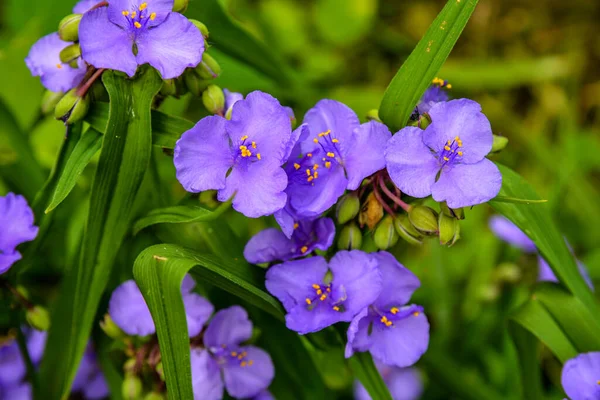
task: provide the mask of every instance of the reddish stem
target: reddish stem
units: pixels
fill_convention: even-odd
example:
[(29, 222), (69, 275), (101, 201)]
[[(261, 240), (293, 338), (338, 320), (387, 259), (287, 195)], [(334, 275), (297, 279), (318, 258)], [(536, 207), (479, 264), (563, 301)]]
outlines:
[(381, 195), (378, 190), (377, 185), (373, 184), (373, 192), (377, 200), (382, 206), (387, 213), (393, 217), (395, 217), (395, 213), (383, 199)]
[(77, 93), (76, 93), (78, 97), (83, 97), (87, 92), (95, 81), (100, 77), (105, 70), (104, 68), (97, 69), (94, 73), (82, 86), (78, 88)]
[(89, 10), (88, 11), (94, 10), (101, 7), (107, 6), (109, 5), (108, 1), (101, 1), (95, 5)]
[(2, 282), (4, 286), (8, 289), (20, 304), (27, 309), (30, 310), (34, 308), (34, 304), (31, 302), (24, 296), (14, 287), (7, 281), (3, 280)]
[(411, 206), (403, 201), (388, 189), (386, 184), (382, 175), (378, 175), (378, 182), (381, 189), (386, 195), (386, 196), (396, 204), (401, 207), (404, 211), (409, 212), (411, 208)]

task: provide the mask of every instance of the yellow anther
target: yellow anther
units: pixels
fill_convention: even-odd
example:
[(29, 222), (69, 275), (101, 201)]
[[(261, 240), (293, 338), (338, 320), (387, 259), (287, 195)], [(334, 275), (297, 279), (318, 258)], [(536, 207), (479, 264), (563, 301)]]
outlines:
[(252, 144), (252, 148), (256, 149), (257, 145), (256, 147), (256, 142), (252, 141), (251, 146)]
[(325, 295), (324, 293), (319, 299), (322, 301), (324, 301), (327, 297), (326, 293)]
[(59, 69), (62, 69), (63, 68), (61, 64), (59, 63), (57, 65), (56, 63), (56, 67)]
[(319, 290), (316, 290), (316, 294), (319, 295), (319, 296), (323, 294), (322, 290), (321, 289), (317, 289)]
[(318, 164), (314, 164), (313, 166), (313, 170), (317, 170), (319, 166)]
[(320, 289), (320, 285), (316, 284), (313, 284), (312, 287), (314, 289)]
[(298, 170), (301, 166), (297, 163), (295, 163), (293, 164), (295, 169)]
[(335, 154), (332, 152), (327, 152), (326, 155), (331, 158), (335, 157)]
[(134, 25), (137, 29), (141, 28), (142, 25), (138, 22), (136, 21), (134, 24)]
[(151, 12), (150, 19), (150, 20), (154, 20), (155, 19), (157, 14), (154, 12), (152, 14)]
[(307, 179), (308, 182), (311, 182), (315, 179), (314, 178), (313, 176), (309, 176)]
[(147, 8), (147, 4), (148, 3), (144, 2), (139, 6), (139, 10), (142, 11), (146, 9)]
[(307, 246), (304, 246), (300, 248), (301, 252), (302, 254), (303, 252), (303, 254), (307, 252), (308, 248)]
[(231, 355), (232, 357), (236, 357), (238, 355), (237, 352), (233, 351), (232, 350)]
[(333, 306), (333, 310), (336, 311), (340, 311), (340, 308), (337, 306)]
[(600, 385), (600, 381), (599, 379), (596, 383), (599, 385)]
[(319, 139), (315, 138), (314, 137), (313, 142), (318, 144), (318, 140)]
[(294, 223), (293, 228), (296, 229), (300, 226), (299, 225), (298, 223)]
[(239, 148), (241, 150), (246, 150), (247, 148), (248, 147), (244, 145), (240, 145)]
[(247, 139), (248, 139), (248, 135), (245, 135), (241, 137), (241, 140), (244, 141)]
[(448, 140), (447, 143), (447, 145), (451, 145), (452, 141), (450, 140)]
[(331, 288), (329, 287), (327, 287), (326, 290), (328, 293), (331, 292)]
[(445, 156), (443, 157), (444, 161), (449, 161), (449, 158)]
[(249, 360), (248, 362), (248, 366), (252, 366), (253, 364), (253, 360)]
[(310, 169), (306, 169), (306, 175), (309, 176), (311, 175), (311, 170)]
[(311, 157), (314, 155), (311, 153), (307, 153), (307, 157)]
[(330, 161), (326, 161), (325, 163), (325, 167), (328, 168), (332, 167), (331, 166), (331, 162)]
[(313, 175), (314, 179), (317, 179), (318, 177), (318, 173), (316, 170)]
[(339, 140), (337, 139), (332, 139), (332, 142), (335, 143), (339, 143)]
[(129, 11), (122, 11), (122, 15), (125, 16), (129, 16)]
[(258, 160), (261, 160), (261, 154), (259, 153), (256, 154)]
[(132, 13), (131, 11), (131, 18), (135, 18), (137, 14), (134, 10)]
[(394, 324), (390, 321), (389, 321), (384, 324), (388, 327), (393, 325)]
[(458, 151), (457, 154), (462, 157), (463, 156), (463, 152), (462, 151)]
[(420, 315), (421, 314), (417, 311), (416, 311), (412, 314), (416, 317)]
[(446, 87), (448, 89), (452, 89), (452, 85), (451, 84), (447, 84)]
[(308, 298), (306, 298), (305, 301), (307, 304), (307, 305), (311, 305), (312, 303), (312, 301)]
[(452, 149), (447, 145), (443, 148), (447, 151), (450, 151)]
[(392, 307), (390, 310), (391, 313), (395, 315), (396, 314), (400, 311), (399, 310), (397, 307)]
[(457, 136), (453, 139), (458, 142), (459, 140), (460, 142), (460, 140), (459, 136)]
[(245, 367), (249, 364), (245, 361), (242, 361), (240, 364), (241, 367)]

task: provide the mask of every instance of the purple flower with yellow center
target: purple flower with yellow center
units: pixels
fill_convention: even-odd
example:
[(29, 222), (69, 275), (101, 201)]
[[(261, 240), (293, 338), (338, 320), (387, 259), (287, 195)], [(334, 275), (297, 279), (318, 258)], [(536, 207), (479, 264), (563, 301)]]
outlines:
[(288, 238), (281, 230), (274, 228), (268, 228), (258, 233), (251, 238), (246, 245), (244, 251), (244, 256), (248, 262), (255, 264), (266, 263), (277, 261), (285, 261), (305, 256), (309, 254), (316, 249), (325, 251), (332, 245), (335, 235), (335, 226), (333, 221), (329, 218), (321, 218), (314, 220), (304, 220), (295, 224), (291, 238)]
[(184, 133), (175, 146), (174, 157), (177, 179), (187, 191), (195, 193), (208, 190), (218, 190), (218, 200), (225, 201), (233, 196), (233, 208), (247, 216), (253, 218), (271, 214), (284, 207), (287, 197), (284, 191), (287, 186), (288, 180), (282, 166), (286, 161), (300, 134), (300, 128), (292, 132), (290, 120), (285, 110), (276, 99), (265, 93), (256, 91), (247, 95), (246, 99), (235, 101), (231, 121), (219, 116), (205, 117), (197, 123), (195, 127)]
[(438, 78), (434, 78), (430, 87), (426, 90), (421, 99), (419, 103), (415, 109), (415, 112), (417, 115), (430, 112), (429, 111), (433, 105), (439, 102), (444, 102), (450, 100), (447, 92), (444, 88), (450, 89), (453, 86), (446, 81)]
[(290, 261), (270, 267), (266, 275), (266, 287), (269, 292), (280, 300), (287, 312), (285, 319), (288, 328), (302, 334), (314, 332), (341, 321), (349, 322), (356, 315), (375, 300), (381, 291), (382, 279), (375, 259), (362, 251), (354, 250), (352, 251), (339, 251), (328, 263), (323, 257), (317, 256), (295, 261)]
[(122, 71), (131, 77), (135, 75), (138, 65), (149, 64), (160, 72), (163, 79), (169, 79), (179, 77), (187, 67), (195, 67), (201, 62), (204, 49), (204, 39), (198, 28), (181, 14), (172, 11), (174, 0), (111, 0), (108, 6), (100, 7), (89, 11), (84, 14), (79, 27), (79, 38), (83, 60), (97, 68), (104, 68)]
[[(155, 333), (156, 329), (149, 309), (137, 284), (132, 279), (124, 282), (114, 290), (111, 296), (109, 304), (109, 315), (116, 325), (123, 331), (129, 335), (146, 336)], [(192, 337), (197, 335), (201, 332), (204, 325), (213, 313), (214, 309), (210, 302), (201, 296), (192, 292), (196, 282), (187, 274), (182, 283), (182, 293), (185, 310), (189, 336)]]
[(245, 399), (260, 395), (267, 389), (274, 377), (274, 368), (270, 356), (263, 350), (254, 346), (245, 346), (241, 344), (252, 337), (252, 323), (248, 318), (247, 312), (241, 306), (234, 306), (217, 312), (209, 324), (203, 336), (204, 349), (197, 348), (191, 349), (192, 382), (194, 393), (194, 398), (200, 400), (218, 400), (223, 398), (223, 392), (225, 388), (231, 397)]
[(496, 165), (485, 157), (491, 151), (493, 139), (490, 123), (482, 112), (479, 104), (469, 99), (460, 99), (437, 103), (429, 110), (432, 122), (425, 130), (415, 127), (404, 128), (394, 135), (387, 145), (385, 156), (388, 172), (395, 185), (403, 192), (413, 197), (422, 198), (431, 195), (436, 202), (446, 201), (449, 208), (461, 208), (483, 203), (495, 197), (501, 188), (502, 176)]
[(38, 231), (38, 227), (34, 226), (34, 215), (26, 200), (23, 196), (9, 193), (5, 196), (0, 196), (0, 225), (3, 229), (0, 229), (0, 274), (7, 272), (14, 263), (22, 258), (21, 254), (16, 250), (17, 246), (25, 242), (33, 240), (37, 235)]
[(590, 352), (581, 354), (567, 361), (563, 367), (561, 381), (563, 388), (568, 397), (572, 400), (595, 400), (600, 399), (600, 352)]
[(364, 178), (385, 167), (383, 155), (386, 144), (391, 135), (386, 126), (378, 122), (372, 121), (361, 125), (357, 116), (350, 108), (340, 102), (325, 99), (320, 101), (305, 115), (304, 124), (309, 130), (306, 139), (302, 140), (298, 153), (294, 152), (286, 167), (290, 185), (286, 190), (290, 199), (290, 205), (301, 217), (310, 218), (317, 217), (333, 205), (346, 190), (356, 190)]
[(78, 59), (77, 64), (77, 68), (73, 68), (69, 64), (61, 62), (60, 55), (60, 51), (73, 43), (62, 41), (57, 33), (52, 33), (38, 40), (32, 47), (25, 61), (33, 76), (39, 76), (44, 87), (53, 92), (66, 92), (74, 88), (81, 82), (85, 75), (86, 71), (86, 66), (82, 59)]
[(348, 330), (348, 342), (346, 348), (346, 358), (351, 357), (355, 351), (369, 351), (373, 356), (384, 364), (400, 367), (407, 367), (414, 364), (424, 353), (427, 349), (429, 341), (429, 324), (421, 306), (415, 305), (406, 305), (413, 293), (420, 285), (418, 278), (410, 271), (400, 264), (390, 253), (384, 252), (370, 254), (379, 267), (383, 281), (383, 287), (378, 297), (358, 314), (352, 321)]
[[(375, 364), (385, 383), (389, 390), (393, 400), (418, 400), (423, 392), (423, 385), (421, 377), (418, 371), (413, 368), (401, 368), (385, 365), (375, 359)], [(370, 400), (372, 399), (364, 387), (359, 381), (355, 381), (354, 388), (354, 394), (355, 400)]]

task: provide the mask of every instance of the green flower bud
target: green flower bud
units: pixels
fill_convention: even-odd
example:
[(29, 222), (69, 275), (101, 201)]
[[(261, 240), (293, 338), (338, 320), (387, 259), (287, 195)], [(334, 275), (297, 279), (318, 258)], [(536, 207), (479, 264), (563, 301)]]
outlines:
[(33, 308), (27, 310), (26, 315), (26, 319), (29, 324), (34, 328), (41, 331), (47, 331), (50, 327), (51, 322), (49, 313), (44, 307), (35, 305)]
[(104, 319), (100, 323), (101, 329), (105, 332), (108, 337), (115, 339), (119, 339), (125, 337), (126, 335), (114, 322), (108, 313), (104, 315)]
[(398, 235), (404, 240), (410, 244), (415, 245), (422, 245), (422, 236), (420, 232), (412, 225), (407, 215), (405, 214), (401, 214), (397, 215), (394, 221), (394, 227)]
[(166, 400), (166, 398), (163, 394), (155, 392), (151, 392), (144, 397), (144, 400)]
[(175, 0), (174, 3), (173, 7), (173, 11), (181, 13), (184, 13), (187, 9), (189, 2), (189, 0)]
[(378, 113), (378, 109), (372, 109), (367, 112), (366, 117), (368, 121), (372, 121), (373, 120), (378, 122), (382, 122), (380, 118)]
[(498, 281), (512, 283), (518, 283), (521, 278), (522, 278), (522, 274), (521, 270), (517, 264), (511, 263), (506, 262), (499, 265), (495, 271), (495, 276)]
[(89, 100), (88, 96), (80, 97), (77, 94), (77, 89), (72, 89), (59, 101), (55, 109), (55, 118), (64, 121), (67, 125), (82, 120), (85, 116), (89, 108)]
[(352, 192), (342, 197), (338, 203), (336, 208), (336, 212), (337, 222), (340, 224), (344, 224), (349, 221), (353, 219), (357, 216), (360, 209), (360, 201), (356, 193)]
[(78, 41), (78, 30), (80, 22), (82, 18), (82, 14), (72, 14), (65, 17), (60, 21), (58, 31), (59, 37), (64, 41), (69, 42), (73, 42)]
[(191, 22), (198, 28), (205, 39), (209, 37), (209, 32), (207, 27), (206, 26), (206, 25), (199, 21), (193, 19), (189, 19), (190, 23)]
[(459, 239), (460, 235), (460, 225), (458, 220), (442, 212), (439, 214), (438, 221), (439, 236), (441, 245), (447, 245), (452, 246)]
[(208, 86), (212, 80), (206, 80), (202, 79), (192, 70), (187, 70), (183, 76), (183, 81), (185, 84), (185, 86), (189, 92), (196, 96), (201, 96), (203, 92)]
[(77, 60), (81, 55), (81, 49), (79, 43), (74, 43), (64, 48), (60, 53), (60, 59), (62, 63), (70, 64), (75, 61), (75, 67), (77, 67)]
[(349, 250), (360, 249), (362, 245), (362, 232), (355, 223), (351, 223), (343, 227), (340, 233), (338, 238), (337, 245), (340, 250)]
[(223, 115), (225, 102), (223, 90), (219, 86), (211, 84), (206, 88), (202, 94), (202, 100), (205, 107), (210, 113), (218, 115)]
[(464, 214), (464, 210), (462, 208), (456, 209), (452, 209), (448, 207), (446, 202), (441, 202), (443, 203), (439, 203), (440, 205), (441, 212), (450, 217), (452, 217), (461, 220), (465, 218)]
[(408, 215), (410, 221), (415, 228), (420, 232), (426, 235), (436, 235), (438, 231), (438, 217), (436, 212), (429, 207), (420, 205), (418, 206), (414, 206), (410, 211)]
[(122, 385), (122, 397), (126, 400), (137, 400), (141, 397), (143, 390), (143, 386), (142, 382), (140, 378), (134, 375), (130, 374), (131, 375), (126, 375)]
[(46, 115), (53, 113), (56, 106), (65, 94), (62, 92), (56, 92), (46, 91), (42, 98), (41, 109), (43, 114)]
[(503, 136), (499, 136), (494, 134), (493, 136), (492, 153), (501, 151), (507, 146), (509, 141), (508, 138), (507, 138)]
[(164, 368), (162, 362), (162, 361), (156, 365), (155, 370), (159, 376), (162, 381), (166, 380), (165, 379), (164, 372)]
[(366, 224), (369, 229), (373, 229), (379, 222), (383, 217), (384, 214), (382, 205), (380, 204), (375, 195), (371, 192), (368, 196), (359, 213), (359, 224), (362, 226)]
[(177, 89), (176, 80), (174, 79), (163, 80), (163, 86), (161, 87), (160, 94), (164, 96), (175, 96), (177, 93)]
[(124, 364), (123, 369), (126, 375), (130, 375), (135, 373), (134, 372), (136, 366), (137, 360), (134, 358), (129, 358)]
[(391, 215), (387, 215), (378, 225), (374, 233), (374, 242), (377, 247), (381, 250), (386, 250), (393, 246), (397, 243), (399, 237), (395, 229), (394, 224), (393, 218)]
[(203, 53), (202, 62), (195, 68), (195, 72), (197, 73), (200, 78), (209, 80), (210, 79), (214, 79), (218, 77), (221, 73), (221, 68), (217, 61), (211, 56), (207, 52)]

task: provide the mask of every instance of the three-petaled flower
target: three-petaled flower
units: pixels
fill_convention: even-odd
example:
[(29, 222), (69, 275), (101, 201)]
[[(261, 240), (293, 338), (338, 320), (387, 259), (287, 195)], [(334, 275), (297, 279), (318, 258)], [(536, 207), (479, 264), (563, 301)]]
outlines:
[(407, 127), (402, 129), (389, 140), (385, 153), (386, 164), (390, 177), (399, 189), (410, 196), (420, 198), (432, 195), (435, 201), (440, 202), (446, 201), (449, 208), (461, 208), (483, 203), (495, 197), (499, 192), (502, 181), (502, 176), (496, 165), (485, 157), (492, 149), (493, 137), (489, 121), (481, 111), (480, 105), (472, 100), (459, 99), (434, 104), (429, 111), (432, 122), (425, 130), (415, 127)]
[[(374, 359), (376, 367), (389, 390), (394, 400), (415, 400), (419, 399), (423, 391), (423, 384), (422, 379), (418, 371), (413, 368), (402, 368), (385, 365)], [(366, 389), (359, 381), (355, 381), (354, 388), (354, 392), (355, 400), (372, 400)]]
[(588, 400), (600, 398), (600, 352), (583, 353), (569, 360), (564, 364), (562, 372), (561, 383), (565, 392), (571, 400)]
[(0, 229), (0, 274), (7, 272), (14, 263), (21, 259), (21, 253), (15, 249), (22, 243), (33, 240), (37, 235), (38, 231), (38, 227), (34, 226), (34, 215), (26, 200), (23, 196), (12, 193), (8, 193), (6, 196), (0, 197), (0, 225), (3, 229)]

